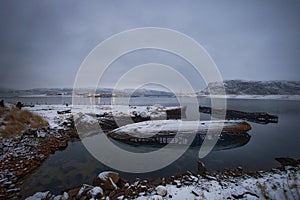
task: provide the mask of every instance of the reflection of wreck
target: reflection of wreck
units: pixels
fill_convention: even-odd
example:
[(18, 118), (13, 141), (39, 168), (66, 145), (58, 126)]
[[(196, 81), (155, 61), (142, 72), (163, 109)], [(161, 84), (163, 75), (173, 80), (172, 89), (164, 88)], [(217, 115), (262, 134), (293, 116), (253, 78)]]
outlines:
[[(226, 119), (232, 120), (230, 119), (236, 119), (245, 120), (257, 123), (265, 124), (270, 123), (278, 123), (278, 116), (267, 114), (269, 113), (261, 112), (246, 112), (234, 110), (226, 110)], [(211, 107), (199, 106), (199, 111), (203, 113), (210, 114), (212, 113), (212, 109)], [(220, 109), (214, 109), (214, 112), (217, 116), (218, 114), (219, 113), (224, 113), (224, 110)]]
[[(206, 137), (208, 140), (217, 139), (218, 141), (213, 150), (219, 150), (233, 148), (245, 145), (250, 139), (250, 135), (246, 132), (252, 128), (248, 123), (244, 122), (215, 121), (199, 121), (201, 122), (193, 121), (169, 120), (158, 120), (156, 121), (150, 121), (127, 125), (109, 132), (107, 136), (122, 142), (137, 145), (144, 145), (161, 146), (169, 144), (180, 145), (200, 146)], [(214, 132), (220, 129), (222, 130), (221, 135), (207, 134), (208, 130)], [(221, 127), (224, 122), (224, 128)]]

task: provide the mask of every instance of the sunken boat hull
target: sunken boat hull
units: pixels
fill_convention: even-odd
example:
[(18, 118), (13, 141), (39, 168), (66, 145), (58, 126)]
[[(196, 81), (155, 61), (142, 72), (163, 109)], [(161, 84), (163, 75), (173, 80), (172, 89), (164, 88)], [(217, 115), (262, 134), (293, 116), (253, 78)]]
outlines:
[(97, 118), (102, 129), (106, 132), (110, 131), (119, 127), (134, 123), (137, 123), (145, 121), (154, 120), (175, 119), (184, 119), (186, 116), (186, 105), (182, 107), (168, 108), (160, 112), (165, 112), (166, 114), (167, 115), (155, 116), (143, 116), (135, 113), (130, 116), (120, 116), (122, 117), (107, 115), (109, 114), (96, 115)]
[[(252, 122), (263, 124), (272, 123), (278, 123), (278, 116), (269, 114), (265, 112), (246, 112), (234, 110), (228, 110), (224, 111), (223, 109), (214, 109), (214, 113), (218, 115), (218, 113), (222, 113), (226, 112), (226, 119), (229, 120), (246, 120)], [(212, 108), (210, 107), (203, 106), (199, 106), (199, 112), (205, 113), (208, 114), (212, 114)]]
[[(116, 140), (133, 145), (150, 145), (154, 146), (177, 145), (200, 146), (203, 142), (205, 138), (209, 140), (214, 139), (218, 139), (216, 149), (221, 149), (232, 148), (244, 145), (250, 140), (250, 136), (247, 132), (252, 128), (247, 122), (211, 121), (200, 121), (202, 122), (194, 121), (168, 120), (158, 120), (156, 121), (150, 121), (127, 125), (109, 132), (108, 136)], [(208, 130), (215, 133), (207, 136)], [(221, 129), (221, 134), (214, 134)]]

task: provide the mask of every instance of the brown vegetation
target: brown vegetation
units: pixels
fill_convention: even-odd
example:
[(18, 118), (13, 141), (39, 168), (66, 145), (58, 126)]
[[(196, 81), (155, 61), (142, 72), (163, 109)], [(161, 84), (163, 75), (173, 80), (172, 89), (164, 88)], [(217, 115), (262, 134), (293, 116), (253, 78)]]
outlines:
[(49, 123), (44, 119), (42, 117), (27, 110), (21, 110), (15, 107), (10, 107), (12, 108), (5, 108), (1, 109), (0, 113), (0, 117), (3, 118), (2, 126), (0, 130), (1, 135), (5, 137), (9, 136), (13, 136), (21, 133), (29, 128), (35, 129), (39, 129), (47, 127), (49, 127)]

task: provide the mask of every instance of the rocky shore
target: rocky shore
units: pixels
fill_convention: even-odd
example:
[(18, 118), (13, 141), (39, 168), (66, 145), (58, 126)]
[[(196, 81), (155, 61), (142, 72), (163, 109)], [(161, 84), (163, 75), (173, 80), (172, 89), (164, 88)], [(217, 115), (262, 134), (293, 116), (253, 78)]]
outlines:
[(282, 165), (281, 167), (267, 171), (248, 172), (244, 171), (241, 167), (234, 169), (212, 172), (207, 172), (202, 162), (198, 163), (198, 174), (194, 174), (190, 172), (173, 176), (167, 179), (163, 178), (152, 180), (140, 179), (130, 182), (120, 177), (118, 173), (109, 171), (101, 172), (94, 180), (92, 184), (84, 184), (62, 191), (60, 195), (52, 195), (49, 191), (43, 192), (39, 192), (27, 198), (27, 200), (55, 200), (78, 199), (116, 199), (120, 200), (125, 199), (153, 200), (172, 199), (176, 199), (180, 200), (185, 199), (299, 199), (299, 186), (300, 182), (299, 161), (289, 158), (278, 158)]
[(40, 129), (28, 128), (24, 131), (12, 137), (4, 137), (0, 136), (0, 199), (10, 199), (12, 198), (17, 199), (21, 198), (19, 193), (22, 182), (22, 179), (28, 175), (41, 165), (42, 163), (49, 155), (54, 153), (58, 150), (62, 150), (66, 148), (70, 140), (77, 139), (78, 136), (74, 127), (74, 123), (71, 115), (64, 115), (62, 120), (57, 122), (57, 127), (45, 127)]
[[(17, 106), (11, 105), (6, 105), (2, 102), (0, 121), (0, 195), (0, 199), (18, 199), (22, 198), (19, 193), (22, 180), (40, 166), (47, 157), (59, 150), (64, 150), (67, 146), (69, 141), (80, 139), (74, 125), (74, 119), (70, 109), (72, 109), (66, 105), (39, 105), (22, 108), (24, 105), (20, 102), (18, 102)], [(95, 122), (99, 127), (97, 116), (87, 113), (86, 110), (90, 110), (83, 106), (78, 114), (77, 119), (86, 130), (94, 130)], [(130, 107), (130, 113), (134, 113), (133, 117), (136, 115), (141, 115), (158, 117), (165, 114), (165, 107), (153, 106), (139, 108), (135, 107)], [(28, 115), (36, 116), (47, 124), (47, 127), (34, 128), (30, 126), (32, 124), (24, 125), (23, 120), (24, 116), (19, 116), (24, 112)], [(112, 115), (113, 111), (116, 116), (127, 116), (126, 111), (126, 107), (118, 107), (114, 110), (107, 106), (98, 107), (98, 115)], [(12, 109), (14, 112), (13, 120), (16, 122), (11, 126), (16, 130), (10, 130), (6, 131), (9, 135), (3, 135), (5, 129), (10, 123), (6, 116), (9, 115)], [(16, 125), (20, 124), (22, 128), (18, 130), (15, 129)], [(30, 123), (35, 120), (29, 119)], [(11, 134), (12, 132), (16, 132), (16, 134)]]

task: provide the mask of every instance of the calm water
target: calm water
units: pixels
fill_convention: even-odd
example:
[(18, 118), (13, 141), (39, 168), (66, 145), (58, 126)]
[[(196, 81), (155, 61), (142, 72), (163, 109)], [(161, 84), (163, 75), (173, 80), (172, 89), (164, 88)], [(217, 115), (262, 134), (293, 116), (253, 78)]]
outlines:
[[(209, 170), (214, 170), (241, 166), (246, 169), (252, 170), (267, 169), (280, 165), (273, 159), (282, 156), (287, 156), (300, 158), (300, 150), (299, 146), (300, 142), (300, 101), (266, 100), (241, 100), (231, 99), (227, 101), (229, 109), (233, 109), (247, 111), (262, 111), (280, 116), (278, 124), (268, 124), (266, 125), (251, 123), (252, 129), (249, 133), (251, 137), (250, 141), (245, 145), (237, 148), (219, 151), (214, 151), (202, 160), (206, 165)], [(64, 189), (85, 183), (91, 183), (94, 177), (100, 172), (104, 170), (113, 170), (99, 162), (90, 155), (80, 141), (69, 144), (67, 149), (50, 156), (33, 174), (24, 180), (21, 193), (25, 196), (31, 195), (37, 191), (51, 190), (54, 194)], [(137, 178), (155, 178), (164, 176), (168, 177), (177, 173), (184, 172), (188, 170), (196, 172), (197, 168), (198, 154), (199, 148), (191, 148), (180, 158), (170, 165), (158, 171), (144, 174), (132, 174), (120, 172), (121, 176), (130, 180)], [(141, 105), (152, 105), (158, 103), (167, 106), (172, 106), (179, 105), (176, 98), (142, 97), (131, 99), (130, 104)], [(56, 97), (46, 98), (28, 98), (18, 99), (28, 104), (33, 103), (63, 104), (72, 102), (70, 98)], [(202, 105), (210, 105), (210, 99), (199, 99)], [(101, 99), (101, 104), (108, 104), (111, 99)], [(201, 114), (201, 119), (209, 119), (209, 115)], [(15, 102), (15, 98), (5, 99), (6, 102)], [(188, 115), (196, 111), (188, 108)], [(135, 147), (139, 149), (144, 147)]]

